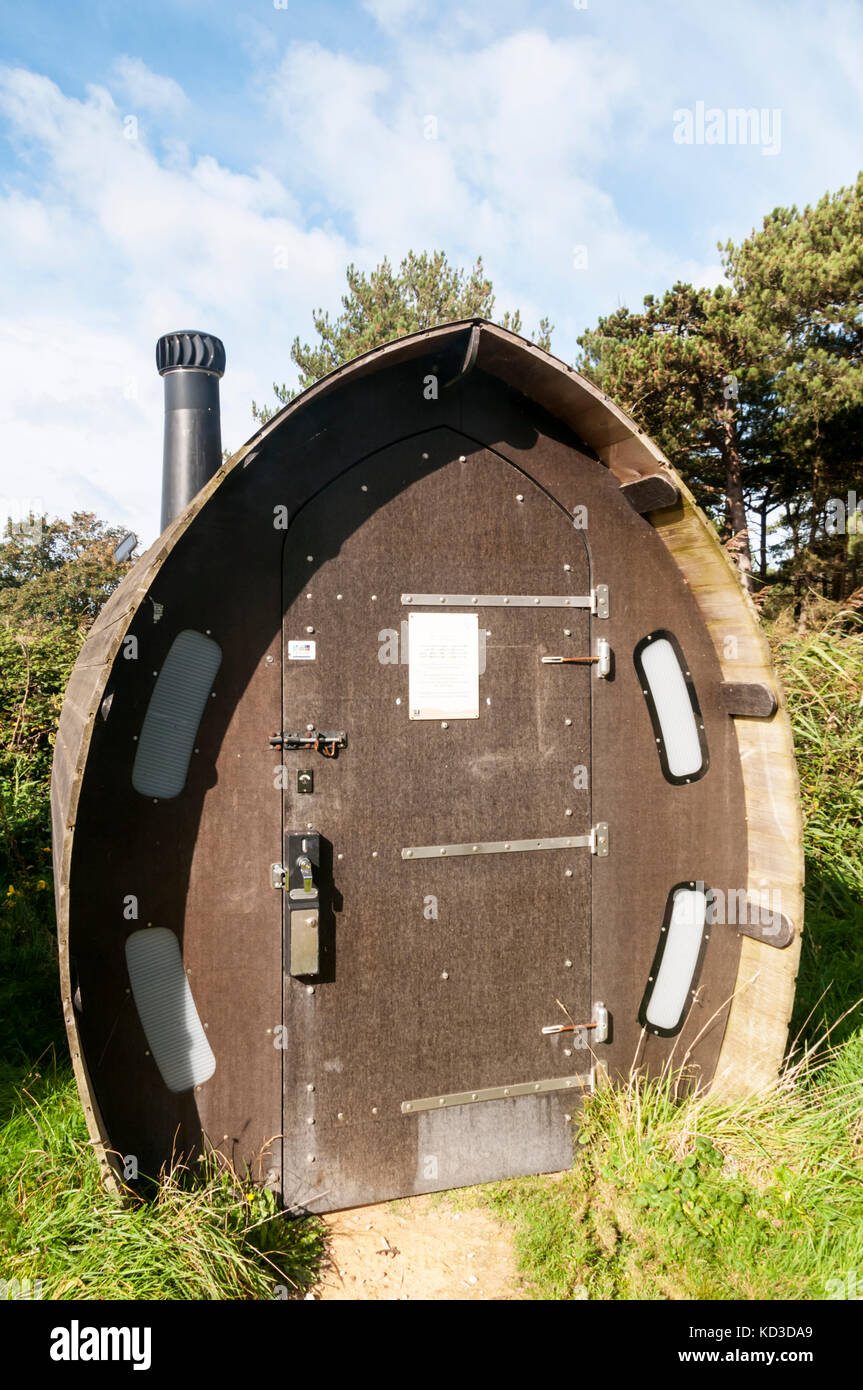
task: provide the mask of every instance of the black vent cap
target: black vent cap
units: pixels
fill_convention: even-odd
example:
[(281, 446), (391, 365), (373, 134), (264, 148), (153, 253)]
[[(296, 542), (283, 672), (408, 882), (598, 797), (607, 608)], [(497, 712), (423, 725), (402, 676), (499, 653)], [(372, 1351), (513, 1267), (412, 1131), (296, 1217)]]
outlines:
[(212, 335), (195, 331), (179, 331), (162, 336), (156, 343), (156, 361), (159, 374), (182, 368), (208, 371), (219, 377), (223, 376), (226, 364), (225, 348), (221, 340)]

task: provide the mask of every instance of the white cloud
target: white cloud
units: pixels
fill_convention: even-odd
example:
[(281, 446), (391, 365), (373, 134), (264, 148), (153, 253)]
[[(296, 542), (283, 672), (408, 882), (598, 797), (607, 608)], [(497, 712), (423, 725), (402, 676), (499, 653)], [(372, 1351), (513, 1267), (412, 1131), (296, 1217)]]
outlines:
[(415, 19), (421, 17), (426, 11), (424, 0), (363, 0), (362, 8), (373, 17), (381, 28), (388, 32), (398, 30), (408, 18)]
[(223, 438), (235, 448), (252, 432), (250, 399), (268, 399), (271, 380), (290, 378), (289, 345), (297, 326), (308, 321), (309, 304), (333, 300), (351, 253), (338, 233), (302, 226), (295, 200), (271, 172), (234, 173), (208, 155), (192, 161), (182, 147), (172, 147), (169, 163), (161, 163), (146, 141), (124, 139), (122, 115), (105, 89), (91, 88), (85, 101), (67, 97), (47, 78), (21, 70), (0, 72), (0, 106), (40, 180), (37, 191), (11, 191), (0, 199), (0, 376), (4, 382), (2, 426), (5, 447), (0, 465), (0, 496), (40, 495), (55, 514), (88, 505), (152, 538), (157, 532), (161, 451), (161, 390), (153, 355), (156, 337), (177, 327), (195, 327), (220, 334), (226, 341), (229, 368), (223, 383)]
[(182, 116), (189, 107), (189, 101), (181, 86), (174, 79), (154, 73), (142, 60), (123, 55), (114, 63), (114, 72), (133, 107), (159, 114), (177, 117)]

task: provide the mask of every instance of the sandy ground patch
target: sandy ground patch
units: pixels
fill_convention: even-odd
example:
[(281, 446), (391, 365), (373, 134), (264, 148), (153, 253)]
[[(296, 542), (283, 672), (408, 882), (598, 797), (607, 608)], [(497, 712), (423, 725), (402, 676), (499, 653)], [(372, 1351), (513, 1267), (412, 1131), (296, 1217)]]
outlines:
[(525, 1297), (515, 1269), (512, 1233), (482, 1210), (458, 1210), (445, 1199), (420, 1197), (331, 1214), (323, 1218), (330, 1230), (329, 1259), (321, 1281), (311, 1295), (317, 1300), (517, 1300)]

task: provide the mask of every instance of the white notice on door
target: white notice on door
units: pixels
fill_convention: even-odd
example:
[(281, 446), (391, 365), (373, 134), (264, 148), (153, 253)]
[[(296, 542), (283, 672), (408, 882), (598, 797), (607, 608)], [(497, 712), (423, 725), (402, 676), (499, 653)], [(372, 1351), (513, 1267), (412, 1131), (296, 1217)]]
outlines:
[(409, 616), (409, 700), (410, 718), (415, 720), (432, 719), (479, 718), (479, 631), (477, 614), (433, 613), (411, 612)]

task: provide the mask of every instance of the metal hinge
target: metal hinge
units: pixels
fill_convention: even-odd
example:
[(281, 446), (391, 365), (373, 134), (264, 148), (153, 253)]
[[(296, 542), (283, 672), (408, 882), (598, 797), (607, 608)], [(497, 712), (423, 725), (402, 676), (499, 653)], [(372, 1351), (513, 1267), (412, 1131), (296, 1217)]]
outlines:
[(270, 867), (270, 876), (271, 886), (274, 890), (283, 891), (286, 883), (286, 871), (283, 865), (279, 863), (272, 863)]

